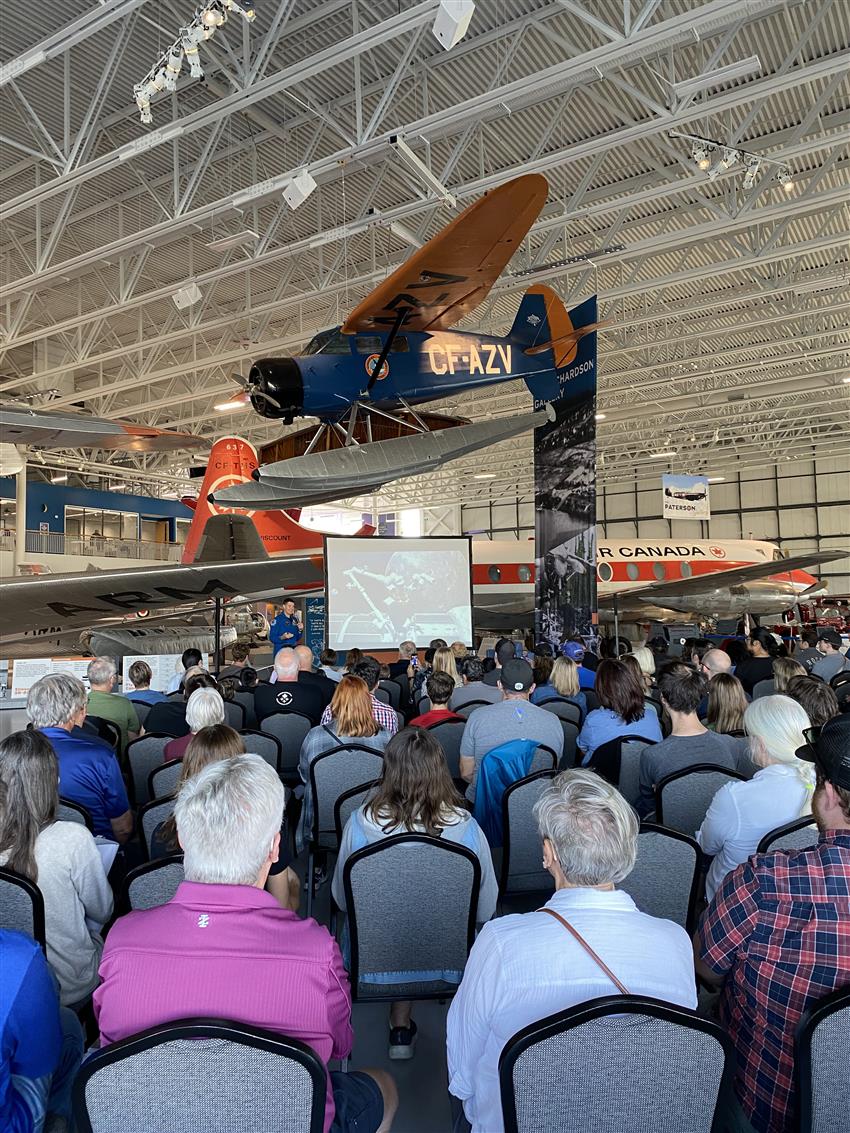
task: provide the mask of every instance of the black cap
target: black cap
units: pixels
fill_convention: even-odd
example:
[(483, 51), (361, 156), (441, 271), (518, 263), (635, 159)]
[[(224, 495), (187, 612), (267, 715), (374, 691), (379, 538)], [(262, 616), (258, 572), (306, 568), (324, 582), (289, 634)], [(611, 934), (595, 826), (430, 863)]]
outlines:
[(796, 756), (802, 760), (815, 763), (825, 777), (835, 786), (850, 790), (850, 716), (843, 715), (831, 719), (821, 727), (805, 729), (804, 734), (809, 742), (796, 750)]
[(505, 692), (523, 692), (528, 690), (533, 683), (533, 672), (531, 666), (523, 659), (516, 658), (507, 660), (502, 666), (500, 672), (500, 681), (502, 688)]
[(832, 645), (837, 649), (841, 647), (842, 641), (841, 636), (836, 629), (829, 627), (818, 632), (818, 641), (825, 641)]

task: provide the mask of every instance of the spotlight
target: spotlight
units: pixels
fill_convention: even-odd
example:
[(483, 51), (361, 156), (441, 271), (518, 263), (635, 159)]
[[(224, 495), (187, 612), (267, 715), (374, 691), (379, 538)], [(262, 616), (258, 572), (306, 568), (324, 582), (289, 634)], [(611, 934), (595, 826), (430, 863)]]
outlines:
[(782, 168), (777, 174), (777, 180), (786, 193), (791, 193), (794, 188), (794, 181), (790, 171), (786, 168)]
[(213, 8), (207, 8), (202, 15), (202, 23), (207, 27), (215, 27), (219, 25), (219, 15)]
[(711, 165), (711, 160), (704, 145), (695, 144), (692, 153), (692, 158), (696, 163), (698, 168), (703, 171), (708, 171)]
[(169, 91), (176, 90), (177, 79), (180, 73), (182, 65), (183, 49), (173, 46), (169, 53), (167, 64), (165, 70), (165, 89)]
[(744, 189), (749, 190), (754, 186), (761, 164), (758, 158), (749, 155), (746, 159), (746, 172), (742, 183)]
[(190, 74), (192, 78), (202, 78), (204, 73), (200, 63), (199, 50), (196, 42), (190, 41), (184, 38), (183, 45), (183, 49), (190, 68)]

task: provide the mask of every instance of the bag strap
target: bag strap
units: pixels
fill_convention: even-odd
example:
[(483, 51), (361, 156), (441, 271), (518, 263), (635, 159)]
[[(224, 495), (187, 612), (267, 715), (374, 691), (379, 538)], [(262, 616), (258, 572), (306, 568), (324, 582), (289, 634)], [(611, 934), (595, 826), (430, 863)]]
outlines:
[(585, 939), (566, 919), (553, 909), (546, 907), (536, 910), (548, 914), (555, 918), (566, 929), (617, 988), (622, 995), (629, 995), (628, 990), (613, 973)]

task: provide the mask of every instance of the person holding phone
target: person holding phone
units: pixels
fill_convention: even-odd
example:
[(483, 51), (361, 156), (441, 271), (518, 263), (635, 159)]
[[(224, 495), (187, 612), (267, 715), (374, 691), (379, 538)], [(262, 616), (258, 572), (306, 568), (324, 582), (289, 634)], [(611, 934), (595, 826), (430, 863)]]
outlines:
[(389, 666), (391, 679), (406, 673), (410, 676), (412, 675), (409, 671), (411, 667), (414, 669), (418, 666), (418, 658), (416, 652), (416, 646), (413, 641), (407, 640), (401, 642), (399, 646), (399, 655), (398, 660), (391, 662)]

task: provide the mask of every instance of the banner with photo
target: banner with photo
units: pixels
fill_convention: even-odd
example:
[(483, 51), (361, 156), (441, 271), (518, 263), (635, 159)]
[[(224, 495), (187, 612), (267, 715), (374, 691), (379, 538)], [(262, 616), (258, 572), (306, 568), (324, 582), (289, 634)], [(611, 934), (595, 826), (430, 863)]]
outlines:
[(683, 519), (706, 520), (710, 518), (709, 482), (706, 476), (695, 476), (664, 474), (662, 478), (663, 500), (663, 519)]
[[(595, 331), (583, 335), (557, 367), (558, 397), (551, 402), (556, 412), (556, 421), (537, 429), (534, 434), (536, 567), (536, 640), (549, 642), (555, 648), (574, 634), (588, 640), (595, 636), (597, 617), (596, 562), (596, 403), (597, 335)], [(597, 303), (595, 295), (567, 313), (574, 330), (597, 323)]]

